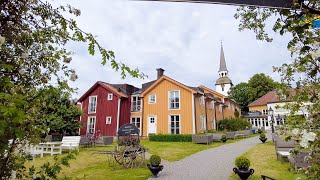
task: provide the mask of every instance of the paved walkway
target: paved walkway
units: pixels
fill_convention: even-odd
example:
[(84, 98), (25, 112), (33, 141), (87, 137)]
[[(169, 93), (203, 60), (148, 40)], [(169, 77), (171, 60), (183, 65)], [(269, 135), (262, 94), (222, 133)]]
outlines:
[[(152, 177), (148, 179), (169, 180), (219, 180), (227, 180), (231, 174), (234, 166), (234, 161), (236, 157), (244, 153), (253, 147), (257, 144), (261, 143), (258, 136), (256, 137), (248, 138), (235, 143), (228, 144), (214, 148), (208, 149), (197, 153), (175, 162), (162, 161), (163, 166), (164, 164), (164, 169), (159, 173), (157, 178)], [(269, 132), (267, 135), (269, 141), (272, 138)]]

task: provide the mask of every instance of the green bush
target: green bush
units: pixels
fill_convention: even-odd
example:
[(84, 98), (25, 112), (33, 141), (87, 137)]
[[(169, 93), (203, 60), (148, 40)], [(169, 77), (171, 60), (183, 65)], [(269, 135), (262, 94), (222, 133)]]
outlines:
[(151, 155), (150, 159), (149, 160), (151, 165), (156, 166), (160, 165), (161, 161), (161, 160), (160, 156), (156, 155)]
[(150, 135), (149, 138), (150, 141), (163, 142), (192, 142), (192, 135), (188, 134), (187, 135), (177, 134), (169, 134), (165, 135), (163, 134), (159, 134), (157, 135)]
[(224, 133), (221, 137), (221, 139), (226, 139), (226, 135)]
[(240, 156), (236, 158), (235, 162), (235, 166), (242, 170), (248, 170), (250, 166), (250, 160), (247, 158), (243, 156)]
[(209, 129), (208, 131), (207, 129), (207, 133), (215, 133), (217, 131), (213, 129)]
[(262, 133), (262, 129), (260, 127), (258, 130), (259, 135), (260, 134)]
[(265, 133), (261, 133), (260, 136), (260, 138), (266, 138), (266, 137)]
[(229, 131), (233, 131), (244, 130), (248, 127), (249, 129), (252, 126), (250, 122), (248, 122), (248, 120), (240, 118), (228, 118), (223, 120), (222, 120), (218, 122), (218, 124), (219, 130), (224, 131), (224, 130)]

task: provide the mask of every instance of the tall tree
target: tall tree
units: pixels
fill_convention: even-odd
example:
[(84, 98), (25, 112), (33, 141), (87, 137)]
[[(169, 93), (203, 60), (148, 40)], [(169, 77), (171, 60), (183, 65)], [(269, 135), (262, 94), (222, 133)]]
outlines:
[(235, 100), (240, 106), (242, 111), (248, 112), (248, 105), (252, 102), (266, 94), (268, 92), (276, 88), (277, 82), (275, 82), (272, 78), (268, 76), (263, 73), (258, 73), (260, 74), (256, 74), (249, 79), (248, 83), (243, 82), (231, 88), (228, 94), (229, 94), (230, 98)]
[[(289, 34), (291, 38), (287, 46), (293, 59), (291, 62), (283, 64), (281, 67), (275, 67), (275, 71), (280, 73), (283, 82), (289, 84), (295, 81), (301, 83), (301, 88), (292, 96), (293, 102), (286, 105), (286, 108), (290, 109), (290, 115), (287, 120), (295, 122), (295, 113), (301, 108), (307, 108), (310, 114), (305, 122), (289, 124), (288, 128), (300, 128), (293, 131), (294, 136), (302, 136), (302, 140), (300, 144), (300, 148), (307, 148), (311, 152), (308, 159), (312, 166), (306, 169), (307, 175), (309, 179), (320, 179), (320, 159), (319, 155), (320, 151), (320, 67), (320, 30), (316, 24), (320, 16), (320, 0), (314, 0), (310, 1), (304, 0), (292, 0), (293, 5), (292, 9), (272, 9), (266, 8), (244, 7), (239, 8), (234, 17), (240, 19), (239, 30), (248, 29), (254, 31), (258, 40), (272, 41), (272, 37), (269, 36), (266, 24), (273, 23), (273, 30), (282, 35)], [(285, 86), (279, 90), (285, 92)], [(301, 78), (294, 78), (298, 74)]]
[(230, 98), (235, 100), (239, 105), (241, 109), (241, 110), (247, 112), (248, 110), (248, 104), (255, 100), (256, 94), (257, 94), (255, 89), (251, 88), (248, 84), (248, 83), (243, 82), (241, 83), (240, 83), (230, 89), (229, 93), (228, 93)]
[(77, 77), (74, 70), (69, 68), (68, 65), (72, 59), (71, 57), (72, 53), (65, 48), (66, 43), (73, 41), (87, 43), (89, 54), (93, 55), (99, 52), (103, 65), (108, 63), (113, 68), (120, 71), (123, 78), (128, 74), (134, 77), (139, 77), (143, 78), (144, 74), (137, 69), (132, 70), (126, 65), (116, 61), (114, 53), (102, 47), (91, 33), (86, 33), (78, 27), (76, 21), (71, 18), (65, 18), (62, 14), (69, 13), (72, 18), (80, 15), (80, 10), (72, 7), (70, 5), (54, 7), (48, 2), (37, 0), (1, 0), (0, 3), (0, 109), (0, 178), (9, 179), (11, 172), (15, 170), (18, 174), (22, 169), (25, 158), (21, 158), (20, 154), (16, 154), (18, 147), (24, 147), (24, 143), (28, 143), (37, 140), (45, 129), (47, 127), (38, 125), (40, 120), (37, 118), (41, 113), (42, 101), (41, 94), (38, 93), (38, 88), (46, 87), (50, 81), (59, 84), (59, 86), (68, 91), (74, 91), (67, 84), (68, 79), (74, 81)]

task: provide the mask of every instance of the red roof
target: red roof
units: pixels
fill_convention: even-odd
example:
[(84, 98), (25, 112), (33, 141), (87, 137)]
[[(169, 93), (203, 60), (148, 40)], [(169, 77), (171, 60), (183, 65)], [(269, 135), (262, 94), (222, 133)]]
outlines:
[[(253, 102), (248, 105), (248, 107), (257, 106), (267, 105), (267, 103), (269, 103), (274, 102), (272, 103), (279, 102), (287, 101), (291, 98), (290, 97), (285, 100), (280, 100), (279, 96), (276, 91), (277, 90), (272, 90), (274, 91), (270, 91), (266, 94)], [(288, 91), (290, 95), (294, 95), (296, 90), (297, 89), (292, 88), (290, 89), (288, 89)]]

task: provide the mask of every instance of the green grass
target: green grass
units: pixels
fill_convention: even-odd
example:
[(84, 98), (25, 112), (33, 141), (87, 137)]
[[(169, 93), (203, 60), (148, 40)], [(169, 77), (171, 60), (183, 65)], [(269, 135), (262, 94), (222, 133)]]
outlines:
[[(146, 179), (152, 175), (146, 165), (140, 168), (130, 169), (126, 169), (122, 166), (116, 164), (115, 171), (113, 167), (109, 167), (106, 155), (98, 154), (92, 154), (91, 151), (94, 150), (114, 150), (114, 145), (110, 146), (102, 147), (84, 148), (81, 148), (79, 154), (75, 160), (70, 160), (70, 167), (63, 167), (61, 172), (59, 176), (62, 177), (64, 176), (71, 177), (74, 179), (93, 179), (97, 180), (102, 179), (118, 180), (123, 179), (134, 179), (132, 180)], [(42, 158), (37, 158), (33, 161), (32, 161), (27, 165), (34, 165), (37, 167), (47, 162), (53, 162), (53, 156), (46, 156)], [(64, 156), (64, 154), (58, 156)]]
[[(305, 175), (301, 173), (298, 173), (293, 170), (289, 167), (289, 163), (285, 161), (282, 164), (280, 160), (277, 160), (276, 155), (274, 144), (271, 142), (267, 142), (263, 144), (262, 143), (257, 145), (253, 148), (247, 152), (243, 154), (243, 155), (247, 157), (251, 162), (250, 168), (253, 168), (255, 172), (254, 172), (253, 176), (250, 176), (248, 180), (261, 180), (261, 175), (265, 175), (279, 180), (294, 180), (299, 177), (303, 178), (301, 179), (306, 179)], [(230, 180), (237, 180), (239, 179), (238, 175), (234, 174), (230, 177)], [(290, 169), (291, 171), (288, 170)]]
[[(167, 160), (171, 162), (179, 160), (191, 155), (197, 152), (211, 148), (217, 147), (226, 144), (233, 143), (244, 139), (237, 139), (235, 140), (229, 140), (225, 143), (219, 142), (214, 142), (208, 145), (204, 144), (198, 144), (190, 142), (155, 142), (147, 140), (144, 140), (140, 143), (142, 144), (147, 148), (149, 153), (158, 155), (163, 159)], [(258, 134), (254, 134), (256, 135), (251, 135), (251, 137), (256, 136), (258, 136)]]

